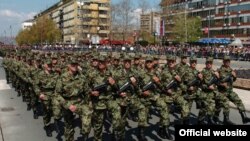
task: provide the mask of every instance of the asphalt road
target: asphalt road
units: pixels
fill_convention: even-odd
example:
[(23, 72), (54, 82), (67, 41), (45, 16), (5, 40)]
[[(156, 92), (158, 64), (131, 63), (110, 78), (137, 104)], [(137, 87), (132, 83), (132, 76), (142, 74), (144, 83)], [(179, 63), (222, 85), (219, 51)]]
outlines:
[[(0, 67), (0, 123), (1, 129), (0, 140), (7, 141), (57, 141), (64, 140), (63, 135), (58, 135), (54, 130), (53, 137), (46, 137), (45, 132), (43, 129), (43, 121), (41, 115), (38, 120), (33, 119), (32, 112), (30, 111), (26, 111), (26, 104), (22, 102), (21, 98), (17, 97), (17, 93), (8, 85), (6, 84), (4, 71), (2, 67)], [(146, 136), (149, 141), (165, 141), (157, 135), (158, 126), (157, 123), (159, 119), (156, 112), (151, 118), (146, 132)], [(131, 129), (127, 129), (126, 137), (126, 141), (137, 141), (136, 135), (138, 131), (137, 127), (137, 123), (129, 120), (129, 124), (133, 127)], [(179, 119), (180, 115), (176, 113), (170, 115), (171, 121), (171, 128), (170, 126), (172, 136), (174, 136), (174, 125), (179, 123), (180, 121)], [(231, 109), (230, 116), (231, 120), (238, 124), (242, 124), (239, 112), (235, 109)], [(76, 119), (75, 126), (75, 140), (80, 141), (81, 137), (79, 127), (79, 119)], [(196, 125), (196, 118), (198, 114), (198, 110), (196, 110), (194, 105), (192, 109), (191, 123)], [(104, 137), (105, 141), (111, 141), (111, 135), (104, 132)], [(90, 139), (88, 140), (93, 140), (93, 130), (90, 135)], [(250, 113), (247, 113), (249, 117), (250, 117)], [(220, 118), (222, 121), (222, 113)], [(63, 121), (61, 125), (63, 126)]]

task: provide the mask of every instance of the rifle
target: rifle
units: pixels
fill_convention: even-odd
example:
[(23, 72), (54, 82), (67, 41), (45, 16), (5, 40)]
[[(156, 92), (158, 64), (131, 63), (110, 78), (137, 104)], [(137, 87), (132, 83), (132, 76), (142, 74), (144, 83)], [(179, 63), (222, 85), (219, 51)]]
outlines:
[(195, 79), (194, 79), (190, 82), (188, 83), (187, 81), (186, 84), (188, 87), (194, 86), (198, 86), (201, 82), (198, 76), (196, 76)]
[(228, 75), (222, 79), (220, 79), (220, 82), (224, 83), (225, 82), (233, 83), (233, 79), (232, 74), (230, 74)]
[(93, 87), (93, 91), (99, 91), (99, 93), (102, 93), (107, 91), (108, 84), (105, 82), (105, 83), (98, 85), (97, 85)]
[(143, 85), (142, 89), (143, 93), (145, 91), (152, 90), (156, 89), (156, 86), (153, 81), (148, 82), (144, 87)]
[(167, 90), (176, 88), (178, 85), (177, 81), (174, 79), (172, 80), (168, 83), (164, 89)]
[(207, 85), (208, 86), (212, 86), (210, 85), (216, 84), (216, 86), (219, 82), (219, 79), (215, 76), (213, 76), (209, 81)]
[(125, 83), (119, 88), (119, 89), (117, 93), (118, 96), (119, 94), (128, 90), (131, 89), (131, 85), (129, 81)]

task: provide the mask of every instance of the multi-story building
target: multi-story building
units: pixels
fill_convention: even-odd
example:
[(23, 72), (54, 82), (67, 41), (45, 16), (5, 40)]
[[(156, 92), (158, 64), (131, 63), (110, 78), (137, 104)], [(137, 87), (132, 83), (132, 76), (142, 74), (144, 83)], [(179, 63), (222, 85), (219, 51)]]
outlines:
[(145, 14), (141, 14), (140, 17), (140, 30), (146, 32), (151, 33), (158, 32), (156, 31), (157, 29), (157, 24), (159, 23), (160, 19), (160, 13), (156, 12), (152, 12)]
[(31, 19), (24, 21), (22, 24), (22, 28), (23, 30), (29, 28), (34, 24), (34, 20), (32, 19)]
[(88, 41), (94, 37), (100, 37), (101, 39), (105, 39), (109, 37), (110, 29), (110, 14), (111, 10), (110, 9), (110, 0), (61, 0), (61, 1), (53, 5), (47, 9), (36, 15), (35, 18), (36, 19), (43, 16), (47, 16), (53, 19), (57, 23), (58, 27), (62, 30), (63, 36), (63, 41), (66, 43), (79, 43), (83, 42)]
[(165, 21), (166, 36), (170, 36), (171, 32), (169, 27), (173, 26), (174, 23), (170, 17), (180, 12), (186, 12), (188, 16), (200, 16), (202, 19), (202, 31), (204, 31), (203, 37), (216, 38), (240, 38), (244, 42), (250, 39), (250, 0), (178, 0), (178, 2), (173, 3), (169, 5), (165, 5), (162, 1), (161, 6), (163, 11), (163, 15), (162, 17)]

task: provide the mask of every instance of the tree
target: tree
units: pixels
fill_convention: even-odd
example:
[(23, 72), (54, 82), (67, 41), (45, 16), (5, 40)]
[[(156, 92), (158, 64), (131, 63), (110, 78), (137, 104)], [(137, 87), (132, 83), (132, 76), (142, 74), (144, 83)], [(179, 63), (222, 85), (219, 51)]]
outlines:
[(144, 14), (146, 10), (147, 11), (150, 7), (148, 2), (146, 1), (148, 0), (141, 0), (138, 2), (138, 6), (141, 10), (141, 14)]
[(182, 43), (189, 42), (193, 42), (197, 41), (202, 34), (201, 27), (201, 19), (198, 17), (186, 17), (185, 19), (185, 14), (181, 13), (180, 14), (176, 14), (174, 17), (174, 25), (172, 29), (173, 33), (173, 38), (174, 36), (175, 41)]
[(56, 42), (60, 42), (62, 39), (62, 34), (60, 30), (57, 26), (55, 22), (53, 20), (46, 17), (40, 17), (42, 18), (38, 18), (35, 24), (30, 28), (19, 31), (18, 35), (16, 36), (16, 40), (18, 44), (18, 45), (29, 44), (29, 45), (36, 44), (48, 43), (51, 44)]
[(118, 13), (117, 12), (118, 16), (117, 14), (118, 25), (120, 25), (120, 29), (122, 30), (123, 40), (125, 40), (127, 36), (129, 30), (131, 30), (130, 27), (132, 27), (133, 17), (132, 13), (132, 9), (133, 9), (131, 0), (121, 0), (121, 2), (117, 5), (118, 7), (117, 11)]

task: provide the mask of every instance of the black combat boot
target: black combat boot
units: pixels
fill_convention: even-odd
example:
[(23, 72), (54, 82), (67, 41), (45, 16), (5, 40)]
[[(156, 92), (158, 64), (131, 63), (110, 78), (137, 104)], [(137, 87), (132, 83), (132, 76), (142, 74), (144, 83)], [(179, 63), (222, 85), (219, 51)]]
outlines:
[(220, 121), (218, 116), (214, 116), (213, 118), (214, 122), (218, 125), (220, 124)]
[(197, 124), (200, 125), (205, 125), (205, 118), (202, 118), (198, 119), (198, 120)]
[(140, 126), (139, 128), (138, 126), (139, 131), (138, 140), (141, 141), (147, 141), (146, 137), (145, 136), (145, 132), (144, 134), (145, 130), (145, 127)]
[(27, 103), (27, 111), (30, 111), (31, 109), (31, 104), (29, 103)]
[(208, 116), (208, 124), (211, 125), (216, 125), (216, 122), (214, 121), (212, 116)]
[(34, 119), (38, 119), (38, 111), (37, 110), (33, 110), (33, 117)]
[(60, 125), (59, 127), (60, 120), (58, 119), (54, 119), (54, 124), (55, 130), (59, 135), (60, 133)]
[(183, 119), (183, 125), (189, 125), (189, 118), (187, 117)]
[(80, 141), (87, 141), (88, 137), (88, 134), (82, 134), (82, 140)]
[(21, 93), (18, 89), (17, 94), (18, 92), (17, 96), (20, 97), (21, 95)]
[(173, 140), (173, 138), (170, 134), (169, 131), (169, 127), (165, 126), (163, 127), (165, 132), (164, 131), (166, 139)]
[(50, 126), (48, 125), (49, 126), (45, 126), (44, 128), (46, 132), (46, 134), (48, 137), (52, 137), (52, 132)]
[(230, 122), (229, 115), (229, 113), (225, 113), (227, 114), (224, 114), (224, 118), (223, 123), (225, 125), (235, 125), (235, 122), (234, 124), (231, 120)]
[(244, 124), (250, 122), (250, 118), (248, 117), (247, 116), (245, 112), (246, 111), (240, 111), (240, 114), (242, 118), (242, 121)]
[(164, 132), (165, 132), (164, 129), (164, 127), (160, 127), (158, 133), (158, 134), (161, 138), (166, 139), (166, 136)]

